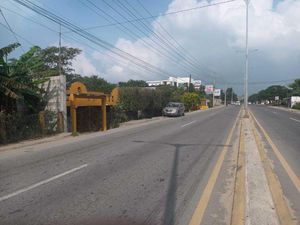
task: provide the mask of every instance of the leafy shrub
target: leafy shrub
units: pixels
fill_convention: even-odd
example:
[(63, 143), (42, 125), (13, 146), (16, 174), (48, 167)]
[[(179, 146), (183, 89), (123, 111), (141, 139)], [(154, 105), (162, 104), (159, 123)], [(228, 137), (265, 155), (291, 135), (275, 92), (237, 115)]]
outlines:
[(293, 107), (293, 109), (295, 109), (300, 110), (300, 103), (296, 103)]

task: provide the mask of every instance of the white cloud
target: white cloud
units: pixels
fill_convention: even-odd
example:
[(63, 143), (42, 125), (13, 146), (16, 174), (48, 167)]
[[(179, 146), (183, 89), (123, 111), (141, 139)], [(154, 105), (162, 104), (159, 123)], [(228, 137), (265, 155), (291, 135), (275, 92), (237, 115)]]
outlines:
[[(243, 81), (244, 67), (244, 61), (243, 54), (238, 53), (236, 50), (243, 51), (245, 44), (245, 5), (244, 1), (236, 1), (231, 3), (193, 11), (167, 16), (157, 18), (152, 24), (154, 32), (163, 32), (158, 22), (172, 34), (178, 42), (201, 62), (201, 69), (198, 74), (192, 74), (197, 78), (212, 80), (209, 76), (208, 68), (215, 70), (218, 73), (227, 81), (235, 81), (239, 82)], [(254, 81), (277, 80), (289, 78), (300, 74), (295, 74), (299, 69), (300, 53), (300, 47), (299, 43), (300, 37), (300, 1), (288, 0), (279, 2), (273, 10), (273, 0), (251, 0), (249, 8), (249, 36), (250, 58), (250, 80)], [(151, 42), (151, 39), (155, 39), (152, 35), (132, 42), (121, 37), (116, 44), (117, 47), (156, 66), (170, 71), (176, 75), (186, 75), (186, 71), (183, 67), (179, 68), (168, 60), (161, 54), (153, 52), (150, 48), (144, 45), (143, 41)], [(210, 4), (206, 1), (186, 0), (175, 0), (169, 4), (168, 12)], [(128, 63), (121, 69), (117, 70), (120, 65), (110, 63), (110, 65), (107, 69), (107, 73), (112, 73), (124, 78), (132, 78), (132, 75), (126, 67)], [(156, 74), (145, 73), (146, 78), (153, 79)], [(251, 53), (251, 49), (260, 49), (256, 52)], [(242, 91), (242, 85), (238, 88)], [(180, 61), (176, 64), (180, 66)]]
[(75, 71), (75, 73), (77, 73), (85, 76), (89, 76), (98, 74), (97, 70), (96, 68), (86, 56), (84, 53), (82, 53), (76, 57), (73, 61), (73, 67)]

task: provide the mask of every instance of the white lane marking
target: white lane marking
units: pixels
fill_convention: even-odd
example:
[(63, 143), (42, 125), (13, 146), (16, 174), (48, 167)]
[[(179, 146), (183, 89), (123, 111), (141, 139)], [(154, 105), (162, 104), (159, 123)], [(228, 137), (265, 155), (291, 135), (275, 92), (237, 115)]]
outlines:
[(196, 120), (195, 120), (191, 122), (183, 125), (180, 127), (184, 127), (196, 122)]
[(1, 197), (0, 198), (0, 202), (8, 199), (15, 196), (27, 191), (31, 190), (35, 188), (50, 182), (56, 179), (60, 178), (76, 171), (81, 169), (85, 167), (87, 167), (88, 164), (85, 164), (67, 171), (63, 173), (57, 175), (50, 178), (37, 183), (30, 186), (26, 188), (21, 189), (5, 196)]
[(294, 118), (290, 118), (292, 117), (288, 118), (290, 119), (300, 123), (300, 120), (298, 120)]

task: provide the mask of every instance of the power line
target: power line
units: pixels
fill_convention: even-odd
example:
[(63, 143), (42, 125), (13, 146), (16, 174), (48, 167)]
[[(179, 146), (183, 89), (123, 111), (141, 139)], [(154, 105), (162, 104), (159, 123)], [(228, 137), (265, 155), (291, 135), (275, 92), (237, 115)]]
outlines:
[[(151, 44), (140, 36), (131, 30), (127, 27), (125, 25), (121, 24), (122, 29), (120, 29), (128, 34), (129, 33), (132, 35), (130, 36), (136, 37), (141, 40), (141, 42), (153, 52), (154, 52), (157, 54), (165, 56), (167, 58), (173, 62), (175, 62), (175, 66), (179, 66), (177, 61), (173, 61), (179, 59), (174, 59), (174, 54), (173, 57), (167, 55), (166, 53), (162, 52), (162, 50), (161, 48), (165, 49), (165, 47), (152, 40), (154, 44), (159, 45), (159, 48)], [(105, 15), (104, 19), (108, 20), (107, 17), (116, 22), (118, 22), (115, 18), (89, 0), (87, 2), (91, 4), (94, 8)], [(106, 4), (119, 15), (124, 18), (127, 18), (119, 12), (108, 3), (106, 1), (105, 4)], [(133, 24), (135, 28), (145, 35), (147, 34), (144, 32), (134, 24)], [(189, 69), (186, 65), (184, 68), (188, 71)], [(84, 2), (80, 1), (86, 6), (87, 6)], [(95, 12), (94, 10), (89, 7), (87, 8), (89, 8)], [(99, 16), (98, 12), (96, 12)]]
[[(14, 36), (15, 35), (29, 44), (29, 45), (34, 46), (34, 44), (27, 39), (20, 35), (14, 32)], [(1, 25), (6, 29), (9, 31), (10, 31), (9, 27), (0, 22), (0, 26)], [(25, 54), (24, 50), (23, 51)]]
[[(164, 50), (167, 54), (171, 55), (170, 56), (163, 54), (165, 56), (178, 66), (179, 62), (184, 64), (180, 64), (185, 68), (187, 74), (190, 74), (192, 68), (194, 74), (199, 74), (198, 69), (199, 71), (199, 67), (189, 60), (179, 52), (176, 48), (168, 39), (152, 30), (142, 21), (139, 21), (142, 27), (146, 32), (150, 32), (154, 36), (155, 40), (150, 35), (149, 39), (156, 45), (160, 48), (159, 51)], [(137, 18), (138, 17), (134, 14), (140, 14), (129, 2), (125, 0), (128, 5), (134, 10), (134, 12), (132, 11), (124, 4), (121, 1), (117, 0), (119, 8), (126, 12), (129, 16)], [(120, 16), (125, 19), (128, 19), (110, 4), (107, 1), (103, 0), (104, 3)], [(142, 30), (134, 23), (129, 23), (132, 25), (139, 31), (143, 33), (146, 37), (147, 34)], [(152, 48), (154, 46), (150, 44), (149, 44)], [(204, 78), (202, 77), (202, 79), (206, 79)]]
[(25, 7), (30, 9), (39, 14), (58, 24), (60, 24), (66, 28), (72, 31), (80, 36), (105, 49), (112, 52), (112, 53), (125, 58), (132, 61), (135, 64), (146, 69), (150, 72), (158, 73), (164, 75), (170, 75), (170, 73), (162, 69), (152, 65), (128, 53), (97, 37), (88, 32), (84, 31), (79, 27), (54, 14), (43, 8), (27, 0), (13, 0), (16, 2), (24, 6)]
[[(8, 11), (21, 17), (27, 20), (45, 28), (46, 28), (51, 31), (55, 33), (59, 33), (56, 30), (52, 29), (44, 24), (38, 22), (32, 19), (30, 19), (23, 15), (12, 10), (1, 6), (3, 8)], [(81, 42), (77, 40), (74, 38), (68, 37), (68, 36), (64, 34), (65, 37), (72, 40), (76, 42), (84, 45), (87, 46), (97, 52), (100, 52), (99, 49), (97, 49), (89, 45), (85, 42)], [(125, 66), (124, 65), (124, 63), (120, 63), (120, 59), (123, 60), (125, 60), (121, 58), (117, 58), (112, 55), (108, 55), (109, 57), (114, 59), (115, 63), (116, 63), (119, 65)], [(23, 37), (17, 34), (20, 38), (24, 40), (32, 46), (34, 46), (35, 45)], [(137, 74), (137, 70), (133, 70), (133, 68), (129, 66), (129, 68), (127, 65), (127, 70), (134, 72), (134, 74), (138, 75)], [(2, 25), (7, 29), (10, 30), (5, 25), (1, 24)], [(23, 10), (19, 8), (20, 7), (17, 7), (21, 10)], [(145, 76), (141, 76), (144, 77), (145, 79)], [(140, 76), (142, 75), (140, 74), (139, 74)], [(144, 74), (144, 71), (143, 72)]]
[(160, 74), (164, 76), (168, 75), (171, 76), (175, 76), (164, 70), (138, 58), (136, 56), (132, 55), (125, 51), (116, 47), (109, 43), (90, 33), (85, 31), (81, 28), (66, 20), (35, 4), (28, 0), (13, 0), (23, 6), (30, 9), (39, 14), (58, 24), (62, 24), (62, 26), (72, 31), (82, 37), (86, 39), (117, 56), (129, 61), (129, 62), (133, 63), (137, 66), (152, 73)]
[[(181, 52), (180, 48), (185, 52), (187, 57), (189, 57), (189, 59), (198, 65), (202, 66), (199, 68), (202, 68), (207, 69), (205, 70), (212, 72), (210, 73), (216, 74), (216, 72), (210, 69), (205, 67), (191, 54), (171, 35), (157, 20), (156, 22), (161, 29), (173, 40), (179, 48), (178, 49), (174, 44), (174, 47), (180, 52)], [(137, 0), (137, 1), (142, 8), (149, 14), (147, 15), (153, 16), (149, 10), (142, 4), (140, 0)], [(217, 77), (210, 75), (211, 77), (215, 79)]]
[[(136, 67), (135, 66), (136, 71), (135, 69), (129, 66), (124, 64), (125, 60), (122, 58), (117, 58), (117, 57), (113, 55), (109, 55), (109, 57), (114, 59), (117, 64), (117, 65), (126, 66), (128, 70), (134, 72), (135, 75), (138, 75), (142, 77), (146, 78), (143, 74), (142, 76), (140, 71), (142, 71), (143, 70), (139, 70), (142, 68)], [(67, 36), (66, 34), (62, 34), (62, 39), (65, 40), (69, 39), (74, 41), (80, 44), (84, 45), (93, 50), (101, 54), (103, 53), (98, 49), (90, 45), (85, 42), (81, 42), (81, 41), (73, 37)], [(121, 60), (123, 61), (120, 61)], [(124, 63), (121, 63), (122, 62)], [(140, 73), (137, 73), (138, 72)]]
[[(168, 46), (167, 50), (169, 51), (167, 52), (173, 53), (173, 51), (174, 51), (176, 59), (182, 60), (187, 64), (185, 65), (191, 66), (195, 68), (197, 68), (192, 62), (186, 59), (186, 58), (181, 52), (177, 51), (176, 46), (173, 45), (168, 39), (160, 33), (152, 30), (142, 21), (139, 21), (144, 28), (152, 34), (153, 34), (156, 39), (162, 43), (167, 46)], [(138, 17), (134, 14), (136, 13), (140, 15), (140, 13), (126, 0), (124, 1), (135, 11), (133, 12), (125, 5), (119, 0), (117, 0), (120, 5), (118, 6), (125, 11), (133, 17), (137, 18)], [(164, 50), (165, 48), (165, 46), (164, 45)], [(189, 72), (191, 71), (186, 71)]]
[(5, 7), (1, 6), (0, 7), (0, 8), (4, 9), (10, 12), (11, 13), (12, 13), (21, 17), (31, 22), (36, 24), (49, 30), (53, 32), (58, 33), (57, 31), (44, 24), (32, 19), (25, 16), (15, 11)]
[[(15, 32), (13, 30), (9, 24), (2, 10), (0, 8), (0, 12), (7, 26), (14, 37), (17, 43), (20, 43)], [(25, 52), (25, 51), (21, 45), (21, 48), (23, 52), (24, 54)]]
[[(165, 57), (173, 63), (178, 67), (181, 62), (179, 57), (175, 55), (174, 54), (174, 53), (170, 51), (167, 47), (160, 43), (161, 41), (156, 36), (156, 40), (155, 40), (150, 37), (149, 38), (154, 45), (150, 44), (150, 43), (139, 36), (138, 37), (138, 38), (147, 44), (151, 49), (155, 49), (156, 53), (157, 55), (157, 53)], [(103, 0), (104, 3), (120, 16), (125, 19), (128, 19), (110, 4), (107, 1)], [(147, 34), (143, 29), (138, 27), (136, 24), (132, 23), (131, 24), (132, 26), (144, 35), (147, 36)], [(190, 68), (185, 63), (184, 65), (180, 65), (186, 70), (186, 73), (189, 73)], [(121, 7), (125, 7), (127, 6), (123, 5), (124, 6), (120, 7), (124, 10), (124, 8)], [(142, 24), (145, 29), (147, 30), (147, 26), (146, 29), (144, 24), (143, 24)], [(151, 30), (149, 31), (155, 35), (153, 31)], [(129, 13), (127, 12), (129, 15), (130, 13), (129, 11)], [(88, 0), (89, 2), (91, 1), (89, 0)]]
[(146, 17), (141, 17), (136, 19), (130, 20), (125, 20), (121, 22), (116, 23), (112, 23), (103, 25), (93, 26), (84, 28), (84, 30), (89, 30), (99, 28), (114, 26), (122, 24), (124, 24), (132, 22), (136, 22), (142, 20), (147, 20), (165, 16), (172, 15), (176, 14), (181, 13), (187, 12), (200, 9), (207, 8), (213, 6), (225, 4), (233, 2), (239, 0), (227, 0), (229, 1), (217, 2), (219, 3), (214, 3), (207, 5), (190, 8), (185, 9), (176, 11), (174, 11), (167, 13), (163, 13), (158, 15), (154, 15)]

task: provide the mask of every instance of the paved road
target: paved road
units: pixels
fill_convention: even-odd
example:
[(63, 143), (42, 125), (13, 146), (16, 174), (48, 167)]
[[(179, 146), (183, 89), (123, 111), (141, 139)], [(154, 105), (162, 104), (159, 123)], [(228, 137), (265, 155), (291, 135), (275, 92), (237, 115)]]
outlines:
[(206, 111), (193, 113), (181, 118), (168, 118), (130, 128), (123, 128), (111, 134), (58, 144), (53, 143), (0, 153), (0, 224), (90, 224), (188, 224), (191, 216), (218, 157), (224, 146), (225, 141), (239, 111), (239, 107), (230, 106)]
[[(300, 177), (300, 113), (291, 112), (280, 109), (274, 107), (270, 107), (257, 105), (253, 105), (249, 107), (259, 122), (263, 127), (277, 147), (280, 152), (287, 162), (290, 167), (299, 179)], [(274, 168), (276, 174), (279, 178), (281, 184), (285, 195), (290, 203), (291, 206), (294, 211), (294, 215), (300, 220), (300, 194), (284, 169), (278, 159), (274, 154), (270, 147), (266, 144), (269, 156), (272, 159)]]
[(300, 114), (292, 112), (287, 111), (273, 107), (261, 106), (257, 106), (251, 106), (250, 108), (253, 112), (256, 117), (268, 133), (274, 142), (282, 152), (282, 153), (300, 178), (300, 118)]

